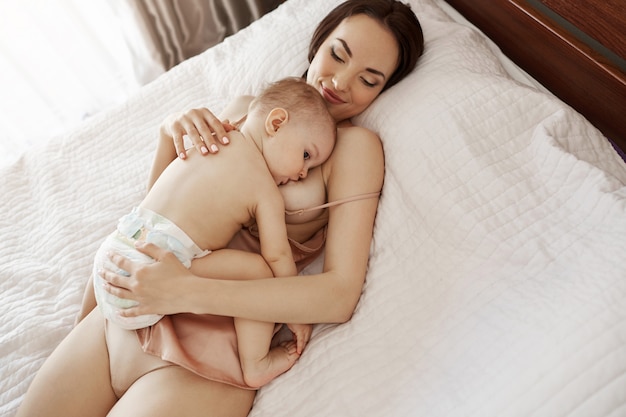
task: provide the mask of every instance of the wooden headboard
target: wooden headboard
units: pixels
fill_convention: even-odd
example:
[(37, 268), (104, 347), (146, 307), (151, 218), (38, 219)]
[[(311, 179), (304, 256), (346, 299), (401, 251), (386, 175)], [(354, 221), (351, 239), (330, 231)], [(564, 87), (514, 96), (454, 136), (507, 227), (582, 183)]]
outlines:
[(445, 0), (494, 41), (506, 55), (558, 97), (582, 114), (622, 150), (626, 152), (626, 8), (624, 0)]

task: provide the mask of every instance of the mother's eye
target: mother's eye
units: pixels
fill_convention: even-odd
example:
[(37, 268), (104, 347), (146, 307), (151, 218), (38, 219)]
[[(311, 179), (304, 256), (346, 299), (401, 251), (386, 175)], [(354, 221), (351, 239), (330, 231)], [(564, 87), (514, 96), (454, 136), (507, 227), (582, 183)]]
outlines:
[(310, 155), (309, 152), (305, 151), (304, 154), (304, 159), (306, 160), (310, 159)]
[(331, 55), (333, 59), (337, 61), (342, 63), (344, 62), (343, 59), (340, 58), (335, 51), (335, 49), (333, 46), (331, 49)]
[(361, 78), (362, 82), (368, 87), (374, 87), (379, 83), (373, 82), (371, 82), (365, 79), (366, 78)]

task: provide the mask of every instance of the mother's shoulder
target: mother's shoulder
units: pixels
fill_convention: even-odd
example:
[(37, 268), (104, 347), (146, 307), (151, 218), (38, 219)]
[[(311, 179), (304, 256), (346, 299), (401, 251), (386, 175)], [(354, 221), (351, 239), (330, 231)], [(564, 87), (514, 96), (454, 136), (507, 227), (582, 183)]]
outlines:
[(335, 147), (331, 155), (331, 159), (335, 160), (347, 158), (363, 158), (368, 161), (373, 161), (373, 158), (380, 158), (383, 153), (382, 141), (376, 133), (366, 128), (358, 126), (348, 126), (337, 128), (337, 139)]
[(338, 139), (341, 138), (346, 138), (350, 140), (369, 140), (380, 141), (379, 136), (374, 132), (364, 127), (351, 125), (344, 126), (338, 127), (337, 132)]
[[(340, 178), (354, 178), (347, 183), (354, 185), (354, 181), (371, 184), (382, 180), (384, 169), (384, 155), (382, 142), (377, 134), (371, 130), (358, 126), (346, 126), (337, 128), (337, 141), (329, 160), (323, 166), (323, 171), (326, 184), (329, 184), (331, 175), (336, 175)], [(343, 179), (341, 183), (346, 184)]]
[(373, 150), (382, 149), (382, 143), (377, 133), (373, 132), (373, 131), (363, 127), (351, 125), (352, 126), (340, 127), (337, 130), (337, 140), (335, 149), (352, 149), (356, 148)]

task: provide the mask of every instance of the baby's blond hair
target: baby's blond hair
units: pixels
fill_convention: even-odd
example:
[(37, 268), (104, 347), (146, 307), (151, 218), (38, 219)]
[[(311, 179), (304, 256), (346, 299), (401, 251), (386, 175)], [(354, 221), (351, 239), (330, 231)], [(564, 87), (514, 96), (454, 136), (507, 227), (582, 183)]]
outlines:
[(249, 109), (249, 113), (267, 114), (274, 108), (282, 108), (286, 110), (296, 118), (302, 117), (305, 121), (315, 122), (319, 126), (327, 124), (331, 127), (333, 131), (336, 130), (336, 122), (330, 114), (325, 101), (319, 92), (302, 78), (288, 77), (272, 83), (261, 92), (251, 103)]

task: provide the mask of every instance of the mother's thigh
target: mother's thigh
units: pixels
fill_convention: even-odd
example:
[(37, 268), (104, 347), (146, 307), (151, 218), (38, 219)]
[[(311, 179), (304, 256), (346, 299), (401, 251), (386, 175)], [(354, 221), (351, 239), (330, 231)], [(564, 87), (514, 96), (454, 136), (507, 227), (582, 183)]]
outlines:
[(26, 395), (16, 417), (31, 416), (54, 415), (67, 417), (78, 416), (105, 416), (116, 400), (111, 388), (108, 355), (104, 335), (103, 318), (96, 308), (65, 338), (46, 361), (37, 374)]
[(146, 416), (154, 417), (165, 416), (192, 416), (246, 417), (250, 410), (256, 392), (237, 388), (232, 386), (208, 380), (178, 366), (170, 366), (149, 373), (143, 376), (132, 385), (111, 411), (108, 417), (127, 416), (141, 417)]

